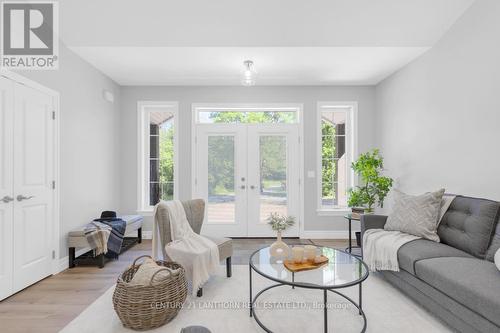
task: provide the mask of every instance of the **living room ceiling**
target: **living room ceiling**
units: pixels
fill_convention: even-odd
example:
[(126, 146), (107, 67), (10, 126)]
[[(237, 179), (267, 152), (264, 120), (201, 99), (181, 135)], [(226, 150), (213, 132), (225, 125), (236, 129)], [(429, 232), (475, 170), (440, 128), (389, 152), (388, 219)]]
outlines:
[(275, 1), (261, 0), (248, 1), (234, 0), (205, 1), (201, 0), (168, 1), (152, 0), (133, 1), (129, 0), (66, 0), (60, 2), (60, 37), (67, 46), (120, 84), (125, 85), (238, 85), (243, 60), (252, 59), (258, 72), (257, 85), (324, 85), (347, 84), (360, 85), (377, 83), (420, 55), (433, 45), (468, 8), (474, 0), (339, 0), (319, 1), (279, 0)]

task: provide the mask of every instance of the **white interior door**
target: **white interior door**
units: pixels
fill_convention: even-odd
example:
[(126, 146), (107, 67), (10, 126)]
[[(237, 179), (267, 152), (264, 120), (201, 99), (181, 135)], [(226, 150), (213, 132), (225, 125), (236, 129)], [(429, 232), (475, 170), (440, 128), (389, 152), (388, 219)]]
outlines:
[(206, 125), (197, 125), (196, 136), (196, 156), (195, 197), (204, 198), (207, 204), (202, 233), (218, 237), (274, 237), (275, 233), (267, 224), (267, 219), (271, 211), (296, 217), (298, 223), (283, 235), (294, 238), (299, 235), (298, 227), (300, 186), (299, 181), (299, 156), (298, 129), (296, 125), (278, 124), (208, 124)]
[(27, 86), (16, 83), (14, 98), (15, 102), (14, 121), (14, 167), (14, 232), (13, 292), (16, 292), (37, 281), (51, 274), (53, 222), (54, 216), (54, 201), (52, 183), (54, 176), (54, 122), (52, 118), (52, 113), (54, 109), (52, 97)]
[(224, 236), (245, 237), (247, 233), (246, 202), (246, 126), (237, 124), (215, 124), (211, 125), (198, 125), (196, 139), (197, 158), (196, 162), (195, 197), (205, 199), (206, 205), (205, 218), (203, 229), (203, 234), (219, 237)]
[(13, 199), (13, 128), (14, 102), (13, 96), (14, 84), (11, 80), (0, 76), (0, 300), (12, 294), (13, 286), (12, 268), (13, 248), (13, 208), (14, 204)]
[(278, 124), (248, 125), (248, 180), (249, 184), (248, 193), (248, 219), (247, 236), (252, 237), (272, 237), (277, 236), (267, 223), (268, 216), (273, 212), (288, 216), (296, 217), (296, 225), (286, 230), (283, 236), (290, 237), (296, 237), (300, 234), (298, 225), (299, 217), (299, 195), (300, 191), (299, 174), (299, 154), (298, 130), (296, 125)]

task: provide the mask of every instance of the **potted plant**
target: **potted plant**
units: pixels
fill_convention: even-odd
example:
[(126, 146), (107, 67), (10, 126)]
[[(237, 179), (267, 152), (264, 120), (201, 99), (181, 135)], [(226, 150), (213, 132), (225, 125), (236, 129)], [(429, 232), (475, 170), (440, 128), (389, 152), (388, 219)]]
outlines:
[(272, 244), (270, 248), (270, 252), (273, 257), (279, 257), (283, 258), (288, 256), (290, 249), (287, 244), (282, 241), (282, 232), (295, 224), (295, 218), (291, 216), (284, 216), (272, 211), (269, 216), (267, 220), (272, 229), (277, 232), (277, 241)]
[(382, 175), (383, 170), (383, 158), (379, 153), (378, 148), (359, 156), (358, 160), (352, 163), (351, 167), (360, 179), (360, 185), (350, 189), (349, 192), (348, 206), (355, 212), (361, 208), (363, 213), (373, 213), (376, 204), (377, 205), (383, 208), (383, 202), (391, 188), (393, 183), (393, 179)]

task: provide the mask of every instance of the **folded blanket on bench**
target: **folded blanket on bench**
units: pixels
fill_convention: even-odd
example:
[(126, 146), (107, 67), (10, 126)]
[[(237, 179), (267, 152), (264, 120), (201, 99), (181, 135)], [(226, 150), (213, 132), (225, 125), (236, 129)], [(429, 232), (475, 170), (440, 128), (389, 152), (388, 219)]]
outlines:
[(119, 219), (118, 220), (108, 221), (93, 221), (85, 226), (84, 231), (87, 240), (90, 246), (96, 251), (96, 255), (106, 254), (106, 257), (117, 258), (120, 252), (126, 228), (126, 221)]

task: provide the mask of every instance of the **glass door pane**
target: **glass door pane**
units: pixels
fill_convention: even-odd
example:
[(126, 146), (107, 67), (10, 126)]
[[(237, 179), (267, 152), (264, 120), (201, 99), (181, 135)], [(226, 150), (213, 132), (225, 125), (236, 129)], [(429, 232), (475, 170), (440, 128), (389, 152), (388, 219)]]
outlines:
[(287, 215), (287, 147), (286, 136), (260, 136), (259, 141), (260, 171), (260, 192), (259, 190), (260, 214), (259, 223), (266, 223), (270, 213), (278, 213), (281, 215)]
[(209, 136), (208, 139), (208, 208), (207, 213), (208, 223), (235, 223), (235, 217), (235, 147), (234, 136)]
[[(277, 213), (283, 216), (294, 216), (298, 222), (300, 216), (299, 203), (300, 190), (299, 185), (299, 159), (298, 130), (297, 126), (288, 124), (258, 124), (248, 126), (248, 202), (247, 206), (248, 224), (248, 237), (276, 237), (276, 232), (267, 224), (270, 213)], [(282, 234), (287, 237), (297, 237), (299, 228), (298, 223), (294, 226), (289, 228)]]

